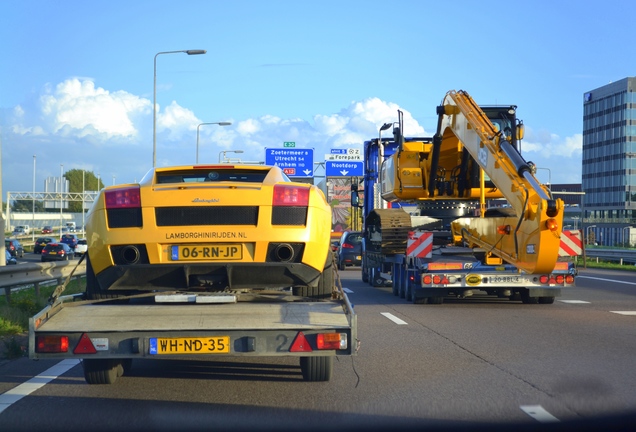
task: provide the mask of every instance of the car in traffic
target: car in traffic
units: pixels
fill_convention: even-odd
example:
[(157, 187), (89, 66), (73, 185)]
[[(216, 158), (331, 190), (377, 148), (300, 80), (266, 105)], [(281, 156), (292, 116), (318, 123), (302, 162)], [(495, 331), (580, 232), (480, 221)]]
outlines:
[(27, 234), (23, 227), (16, 227), (12, 232), (12, 236), (16, 237), (28, 235)]
[(33, 251), (34, 254), (41, 254), (45, 246), (49, 243), (55, 243), (56, 241), (54, 238), (50, 237), (38, 237), (35, 241)]
[(18, 231), (19, 232), (24, 233), (22, 234), (26, 235), (30, 234), (30, 226), (28, 225), (20, 225), (15, 227), (14, 232)]
[(76, 234), (66, 233), (67, 234), (62, 234), (60, 238), (60, 242), (63, 243), (67, 244), (72, 250), (74, 250), (78, 243), (79, 239), (77, 235)]
[(163, 167), (150, 170), (139, 183), (112, 186), (102, 189), (86, 216), (86, 236), (91, 242), (86, 261), (87, 294), (89, 298), (110, 298), (136, 291), (160, 291), (268, 289), (291, 290), (294, 295), (317, 298), (330, 298), (333, 285), (332, 253), (330, 247), (331, 208), (322, 191), (314, 185), (293, 181), (277, 166), (225, 164)]
[(13, 256), (11, 254), (8, 250), (5, 249), (6, 263), (6, 265), (13, 265), (17, 264), (17, 259)]
[(343, 270), (348, 266), (360, 266), (362, 262), (362, 240), (363, 234), (359, 231), (345, 231), (340, 240), (336, 254), (337, 265), (339, 270)]
[(16, 239), (5, 239), (5, 247), (8, 252), (14, 257), (18, 257), (22, 258), (24, 255), (24, 249), (21, 243)]
[(74, 257), (74, 253), (72, 249), (67, 244), (63, 243), (48, 243), (42, 251), (41, 256), (41, 262), (56, 261), (64, 261), (69, 260)]
[(41, 231), (41, 234), (52, 234), (53, 232), (52, 226), (50, 226), (46, 225), (48, 226), (44, 226)]
[(79, 239), (74, 251), (76, 256), (77, 255), (84, 255), (87, 251), (88, 247), (87, 240), (85, 239)]

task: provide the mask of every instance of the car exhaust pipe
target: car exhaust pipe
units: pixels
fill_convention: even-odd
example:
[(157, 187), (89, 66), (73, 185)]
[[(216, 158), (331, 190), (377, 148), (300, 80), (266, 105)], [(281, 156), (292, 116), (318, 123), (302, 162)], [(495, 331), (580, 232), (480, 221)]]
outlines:
[(278, 261), (283, 262), (287, 262), (291, 261), (294, 257), (294, 251), (293, 247), (289, 244), (279, 244), (274, 250), (274, 256)]
[(134, 264), (138, 262), (140, 257), (140, 253), (137, 247), (133, 246), (126, 246), (120, 252), (122, 260), (127, 264)]

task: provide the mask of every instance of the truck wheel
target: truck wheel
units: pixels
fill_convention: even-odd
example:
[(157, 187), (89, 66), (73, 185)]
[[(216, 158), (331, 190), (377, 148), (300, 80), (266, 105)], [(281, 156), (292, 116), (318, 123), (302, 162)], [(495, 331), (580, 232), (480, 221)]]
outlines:
[(367, 271), (365, 266), (362, 266), (361, 273), (362, 282), (367, 283), (368, 283), (368, 276)]
[(88, 384), (113, 384), (119, 376), (122, 376), (124, 371), (121, 360), (113, 359), (83, 359), (82, 363), (85, 379)]
[(539, 297), (538, 299), (538, 303), (541, 304), (553, 304), (555, 300), (555, 297), (553, 296), (546, 296), (544, 297)]
[(300, 366), (304, 381), (316, 382), (321, 381), (329, 381), (332, 375), (333, 361), (333, 356), (327, 356), (323, 357), (300, 357)]

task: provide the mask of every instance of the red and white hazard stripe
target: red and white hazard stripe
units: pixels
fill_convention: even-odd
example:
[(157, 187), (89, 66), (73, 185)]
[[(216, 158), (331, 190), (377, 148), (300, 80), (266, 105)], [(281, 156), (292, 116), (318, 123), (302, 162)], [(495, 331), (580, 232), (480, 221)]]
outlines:
[(560, 243), (559, 256), (575, 256), (582, 255), (583, 250), (583, 246), (582, 235), (581, 230), (563, 230), (561, 234)]
[(417, 257), (422, 258), (431, 258), (432, 254), (433, 238), (433, 233), (429, 232), (417, 232), (411, 231), (408, 233), (407, 246), (407, 256)]

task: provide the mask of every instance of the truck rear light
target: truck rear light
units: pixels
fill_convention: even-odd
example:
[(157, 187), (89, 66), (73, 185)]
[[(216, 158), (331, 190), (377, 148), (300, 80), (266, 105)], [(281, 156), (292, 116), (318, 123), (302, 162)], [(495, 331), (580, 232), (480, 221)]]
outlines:
[(138, 186), (130, 187), (120, 189), (110, 190), (105, 192), (105, 201), (106, 209), (135, 208), (141, 207), (140, 190)]
[(568, 269), (568, 263), (563, 261), (559, 262), (558, 261), (555, 265), (554, 270), (565, 271), (569, 270)]
[(85, 332), (81, 337), (77, 345), (73, 351), (74, 354), (95, 354), (97, 351), (91, 340)]
[(36, 353), (64, 353), (68, 352), (69, 345), (67, 336), (36, 336)]
[(562, 285), (563, 284), (565, 279), (563, 275), (556, 275), (555, 278), (556, 283), (560, 285)]
[(572, 275), (566, 275), (565, 278), (565, 283), (568, 284), (573, 284), (574, 282), (574, 276)]
[(309, 200), (309, 188), (297, 186), (279, 185), (274, 185), (272, 206), (308, 206)]
[(422, 279), (424, 285), (428, 285), (432, 284), (432, 276), (430, 275), (424, 275)]
[(347, 341), (347, 335), (344, 333), (322, 333), (317, 335), (316, 343), (318, 350), (338, 350), (347, 349), (348, 344)]

